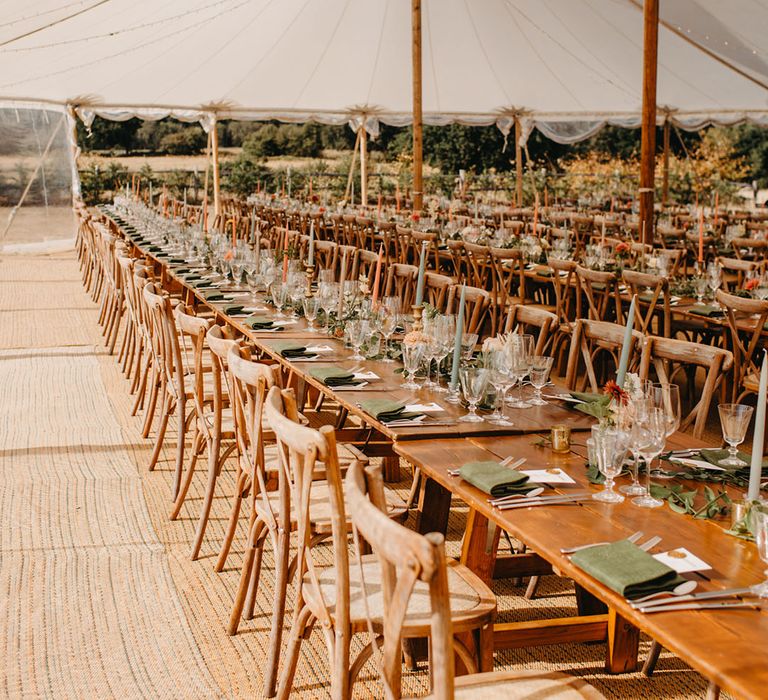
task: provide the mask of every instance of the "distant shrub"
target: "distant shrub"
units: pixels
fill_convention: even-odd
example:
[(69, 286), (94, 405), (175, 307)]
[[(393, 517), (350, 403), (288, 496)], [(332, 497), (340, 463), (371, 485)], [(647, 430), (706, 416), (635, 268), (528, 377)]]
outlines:
[(165, 135), (160, 139), (158, 151), (171, 155), (192, 155), (200, 153), (206, 146), (207, 142), (206, 134), (200, 129), (187, 129)]

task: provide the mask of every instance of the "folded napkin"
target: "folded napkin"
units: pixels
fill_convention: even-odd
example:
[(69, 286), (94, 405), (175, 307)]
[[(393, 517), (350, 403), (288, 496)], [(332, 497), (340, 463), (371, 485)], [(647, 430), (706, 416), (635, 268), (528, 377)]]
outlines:
[(308, 353), (306, 346), (298, 343), (286, 342), (288, 343), (277, 343), (273, 345), (273, 348), (279, 352), (281, 356), (287, 359), (294, 358), (312, 357), (316, 356), (316, 353)]
[(244, 309), (244, 305), (232, 304), (234, 305), (229, 305), (224, 307), (224, 313), (233, 315), (241, 313)]
[(168, 262), (171, 264), (176, 264), (174, 265), (182, 264), (186, 263), (186, 259), (182, 258), (178, 258), (172, 257), (173, 258), (169, 258)]
[[(208, 294), (204, 294), (205, 300), (208, 301), (222, 301), (225, 299), (225, 295), (220, 292), (215, 292)], [(198, 290), (200, 287), (198, 284)]]
[[(733, 471), (734, 470), (738, 471), (739, 469), (748, 470), (751, 462), (751, 455), (740, 451), (737, 452), (737, 457), (747, 464), (742, 467), (735, 467), (721, 464), (730, 454), (727, 449), (711, 448), (702, 448), (698, 453), (698, 457), (703, 460), (718, 467)], [(675, 463), (676, 457), (672, 454), (668, 460)], [(694, 452), (692, 456), (687, 456), (688, 459), (698, 459)], [(768, 466), (768, 460), (763, 460), (763, 467)]]
[(416, 417), (423, 414), (419, 412), (405, 412), (405, 405), (395, 401), (384, 399), (370, 399), (360, 403), (362, 409), (380, 421), (386, 423), (398, 420), (405, 420)]
[(573, 391), (569, 394), (574, 398), (584, 402), (575, 404), (574, 408), (579, 411), (599, 419), (606, 417), (609, 412), (609, 405), (611, 401), (611, 396), (606, 394), (599, 394), (588, 392), (577, 392)]
[(526, 493), (537, 485), (529, 482), (529, 477), (516, 470), (511, 469), (495, 461), (478, 461), (464, 464), (458, 471), (463, 479), (491, 496), (498, 497), (516, 493)]
[(271, 318), (263, 316), (250, 316), (242, 320), (244, 324), (255, 330), (282, 330), (282, 326), (276, 326)]
[(324, 383), (328, 387), (344, 386), (357, 384), (361, 380), (355, 379), (354, 374), (344, 369), (335, 367), (321, 367), (311, 369), (310, 374)]
[(716, 306), (701, 304), (695, 304), (689, 308), (689, 313), (707, 317), (714, 317), (723, 316), (724, 314), (723, 310)]
[(536, 274), (541, 277), (544, 277), (549, 278), (553, 276), (553, 273), (551, 269), (545, 268), (541, 268), (536, 270)]
[[(654, 292), (645, 292), (641, 294), (638, 297), (640, 301), (649, 302), (653, 301), (654, 296)], [(663, 301), (664, 297), (663, 291), (658, 297), (657, 301)]]
[(580, 568), (613, 590), (627, 598), (635, 598), (656, 592), (670, 590), (684, 580), (672, 569), (627, 540), (622, 540), (610, 544), (582, 549), (572, 555), (572, 562)]

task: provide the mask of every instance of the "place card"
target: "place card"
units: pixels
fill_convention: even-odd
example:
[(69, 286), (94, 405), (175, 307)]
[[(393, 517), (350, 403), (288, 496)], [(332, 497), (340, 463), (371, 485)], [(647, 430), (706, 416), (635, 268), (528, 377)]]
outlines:
[(423, 413), (434, 412), (441, 412), (446, 410), (439, 405), (435, 403), (431, 403), (429, 404), (414, 404), (406, 405), (405, 410), (407, 412), (419, 412)]
[(529, 477), (530, 481), (537, 483), (572, 484), (576, 482), (569, 475), (562, 470), (557, 468), (549, 469), (521, 470), (521, 472)]
[(709, 564), (700, 559), (686, 549), (681, 547), (670, 551), (653, 555), (655, 559), (671, 568), (679, 573), (684, 573), (708, 570), (712, 568)]
[(673, 463), (678, 463), (688, 467), (718, 471), (726, 471), (723, 467), (714, 464), (704, 460), (699, 460), (681, 457), (676, 457), (672, 456), (669, 460)]
[(368, 385), (368, 382), (362, 381), (355, 384), (341, 385), (332, 387), (334, 392), (341, 391), (354, 391), (359, 390)]
[(333, 352), (333, 348), (325, 345), (320, 345), (316, 346), (306, 346), (306, 353), (329, 353)]
[(380, 378), (378, 375), (371, 371), (361, 371), (353, 373), (354, 379), (369, 380), (374, 380)]

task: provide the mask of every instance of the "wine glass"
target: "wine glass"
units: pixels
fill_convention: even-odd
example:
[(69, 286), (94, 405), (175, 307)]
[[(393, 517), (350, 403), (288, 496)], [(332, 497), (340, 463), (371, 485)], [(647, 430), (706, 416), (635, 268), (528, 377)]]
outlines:
[(315, 296), (305, 297), (302, 299), (302, 303), (305, 317), (309, 324), (308, 331), (313, 333), (316, 332), (314, 324), (319, 308), (319, 299)]
[(286, 304), (288, 295), (288, 290), (285, 284), (277, 282), (273, 282), (271, 286), (271, 293), (274, 304), (278, 311), (277, 318), (284, 318), (284, 308)]
[(529, 373), (533, 357), (534, 343), (533, 336), (528, 334), (515, 334), (510, 337), (509, 341), (508, 350), (511, 354), (511, 362), (510, 367), (513, 375), (518, 384), (518, 394), (517, 398), (511, 401), (509, 405), (516, 408), (528, 408), (532, 405), (523, 399), (522, 388), (524, 377)]
[(370, 331), (369, 322), (358, 319), (348, 320), (346, 327), (349, 339), (354, 351), (351, 359), (358, 360), (363, 360), (365, 359), (361, 352), (362, 345), (366, 336)]
[(719, 289), (722, 284), (722, 266), (717, 262), (710, 262), (707, 266), (706, 270), (707, 274), (707, 283), (712, 292), (713, 299), (715, 299), (717, 290)]
[(697, 301), (699, 304), (703, 303), (704, 296), (706, 292), (707, 288), (707, 278), (702, 275), (698, 275), (692, 278), (693, 286)]
[(743, 442), (754, 410), (751, 406), (731, 403), (727, 404), (719, 404), (718, 408), (723, 436), (728, 445), (729, 457), (721, 461), (720, 465), (739, 467), (747, 466), (745, 462), (737, 456), (737, 446)]
[(433, 389), (440, 393), (448, 393), (448, 389), (440, 385), (440, 371), (443, 362), (452, 350), (454, 346), (456, 331), (456, 317), (452, 314), (447, 314), (441, 316), (437, 325), (436, 334), (439, 344), (438, 353), (436, 357), (437, 368), (436, 385)]
[(496, 406), (494, 412), (488, 420), (496, 425), (505, 426), (513, 426), (512, 421), (508, 420), (505, 415), (505, 403), (507, 391), (514, 384), (514, 380), (510, 372), (510, 359), (509, 354), (503, 349), (490, 351), (486, 357), (487, 367), (489, 370), (489, 381), (493, 387), (497, 390), (497, 397)]
[[(751, 509), (751, 515), (758, 553), (763, 562), (768, 566), (768, 509), (764, 502), (759, 505), (753, 505)], [(765, 581), (752, 587), (752, 592), (762, 598), (768, 598), (768, 568), (765, 572), (766, 577)]]
[(645, 462), (647, 475), (646, 488), (644, 495), (634, 498), (632, 502), (640, 507), (655, 508), (663, 505), (663, 501), (653, 497), (650, 492), (650, 485), (651, 473), (650, 466), (652, 462), (663, 450), (666, 440), (667, 422), (663, 410), (655, 407), (650, 409), (647, 413), (634, 423), (632, 440), (639, 443), (639, 453)]
[(625, 432), (612, 428), (606, 428), (596, 431), (593, 435), (594, 447), (599, 471), (605, 476), (605, 485), (603, 490), (592, 495), (593, 500), (610, 503), (619, 503), (624, 501), (624, 497), (613, 490), (616, 476), (620, 475), (628, 448), (628, 436)]
[(621, 427), (630, 434), (629, 448), (633, 457), (632, 483), (619, 487), (621, 493), (634, 496), (643, 496), (647, 490), (639, 482), (640, 442), (637, 437), (634, 427), (635, 422), (643, 422), (649, 410), (653, 407), (652, 399), (648, 398), (635, 400), (621, 408), (618, 417)]
[(459, 375), (463, 393), (466, 400), (469, 406), (469, 412), (457, 420), (461, 422), (483, 422), (484, 418), (476, 414), (477, 406), (481, 400), (486, 390), (489, 377), (489, 370), (477, 367), (465, 367), (460, 369)]
[[(680, 394), (678, 385), (665, 382), (658, 382), (650, 385), (646, 394), (652, 399), (654, 407), (661, 409), (664, 413), (666, 425), (666, 434), (667, 438), (671, 437), (680, 427), (681, 417), (681, 405)], [(663, 471), (657, 470), (652, 473), (656, 478), (667, 479), (673, 477)]]
[(388, 356), (387, 351), (389, 347), (391, 337), (397, 328), (399, 317), (400, 300), (396, 297), (385, 297), (381, 302), (378, 309), (379, 323), (379, 327), (384, 340), (384, 356), (383, 361), (390, 363), (395, 361)]
[(413, 390), (420, 388), (418, 383), (414, 379), (424, 357), (425, 347), (425, 343), (418, 343), (403, 343), (402, 348), (402, 355), (404, 367), (406, 375), (406, 381), (402, 387)]
[(530, 404), (538, 406), (547, 405), (547, 401), (542, 398), (542, 390), (549, 380), (549, 375), (554, 361), (554, 357), (540, 356), (534, 356), (532, 360), (530, 371), (530, 380), (535, 392), (534, 398), (529, 401)]

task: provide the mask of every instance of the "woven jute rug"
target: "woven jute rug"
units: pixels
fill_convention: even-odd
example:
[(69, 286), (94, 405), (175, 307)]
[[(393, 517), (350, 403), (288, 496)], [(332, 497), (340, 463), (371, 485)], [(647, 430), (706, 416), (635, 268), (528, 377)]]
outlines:
[[(0, 693), (7, 697), (104, 698), (156, 698), (261, 697), (262, 669), (267, 651), (273, 584), (272, 560), (267, 547), (254, 619), (242, 621), (237, 636), (226, 635), (226, 625), (239, 576), (245, 536), (242, 523), (224, 572), (213, 571), (229, 513), (235, 465), (232, 460), (222, 472), (201, 556), (196, 562), (189, 558), (207, 467), (203, 458), (179, 519), (169, 520), (176, 426), (171, 420), (166, 447), (154, 472), (146, 470), (152, 443), (140, 437), (141, 418), (131, 416), (133, 398), (114, 357), (105, 353), (94, 304), (82, 290), (74, 255), (5, 258), (0, 269), (0, 385), (4, 389), (0, 406), (0, 507), (4, 517), (0, 538), (0, 618), (6, 650), (0, 657)], [(707, 682), (670, 654), (663, 653), (653, 679), (637, 673), (611, 677), (603, 671), (604, 645), (569, 644), (497, 652), (496, 668), (508, 670), (560, 670), (582, 677), (610, 698), (702, 698)], [(495, 581), (502, 619), (523, 620), (575, 614), (572, 584), (552, 576), (543, 578), (538, 598), (530, 602), (523, 597), (525, 586)], [(320, 633), (314, 633), (303, 645), (293, 691), (296, 698), (328, 698), (328, 664)], [(456, 501), (448, 532), (449, 554), (458, 554), (467, 509)], [(366, 667), (354, 691), (357, 698), (382, 698), (372, 667)], [(417, 695), (428, 693), (428, 673), (423, 663), (419, 671), (405, 671), (404, 690)], [(410, 486), (410, 469), (403, 464), (402, 493)], [(289, 592), (286, 626), (290, 625), (293, 593)], [(648, 652), (649, 640), (642, 640), (641, 656)], [(366, 640), (357, 639), (353, 652)]]

